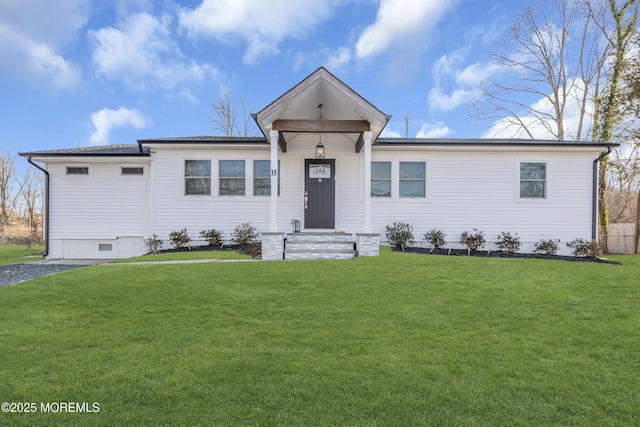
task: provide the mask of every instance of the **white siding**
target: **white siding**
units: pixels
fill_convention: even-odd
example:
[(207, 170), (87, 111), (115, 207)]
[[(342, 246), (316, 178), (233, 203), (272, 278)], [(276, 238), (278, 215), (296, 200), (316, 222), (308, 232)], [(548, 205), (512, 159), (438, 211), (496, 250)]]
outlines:
[[(116, 258), (123, 254), (144, 254), (142, 240), (150, 234), (150, 165), (146, 163), (121, 163), (115, 158), (112, 163), (92, 163), (86, 162), (64, 163), (50, 163), (46, 166), (50, 174), (49, 258)], [(121, 176), (122, 166), (143, 166), (145, 170), (144, 176)], [(89, 175), (66, 175), (67, 166), (89, 167)]]
[[(552, 152), (419, 152), (373, 152), (373, 161), (392, 161), (394, 192), (391, 198), (373, 198), (372, 203), (372, 218), (373, 230), (384, 235), (385, 226), (397, 221), (404, 221), (413, 225), (415, 240), (423, 240), (424, 234), (431, 229), (439, 229), (447, 233), (448, 247), (454, 247), (463, 231), (477, 228), (484, 232), (488, 242), (495, 242), (500, 232), (518, 233), (523, 243), (523, 250), (531, 251), (534, 244), (542, 238), (560, 239), (563, 243), (578, 238), (590, 239), (592, 222), (592, 164), (598, 153)], [(397, 197), (397, 163), (404, 160), (427, 162), (427, 197), (423, 199), (401, 199)], [(547, 198), (540, 200), (524, 200), (519, 198), (519, 164), (523, 162), (547, 162)]]
[[(120, 176), (122, 164), (114, 160), (114, 163), (47, 164), (50, 175), (50, 217), (49, 222), (51, 239), (114, 239), (120, 236), (147, 236), (150, 230), (149, 193), (150, 184), (149, 173), (149, 164), (144, 165), (146, 176)], [(89, 167), (89, 175), (66, 175), (67, 165)]]

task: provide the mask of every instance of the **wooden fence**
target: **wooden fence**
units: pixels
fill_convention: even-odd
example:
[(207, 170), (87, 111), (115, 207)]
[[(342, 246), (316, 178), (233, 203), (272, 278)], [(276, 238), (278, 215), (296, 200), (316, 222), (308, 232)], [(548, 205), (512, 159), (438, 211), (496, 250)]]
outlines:
[(635, 225), (632, 223), (618, 223), (614, 224), (610, 224), (608, 228), (608, 237), (607, 241), (608, 251), (611, 254), (632, 254), (634, 245), (634, 231)]

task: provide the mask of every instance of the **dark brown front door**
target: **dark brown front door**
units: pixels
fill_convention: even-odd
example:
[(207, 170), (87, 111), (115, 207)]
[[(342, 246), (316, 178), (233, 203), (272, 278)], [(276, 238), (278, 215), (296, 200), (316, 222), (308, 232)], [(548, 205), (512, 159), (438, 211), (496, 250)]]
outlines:
[(329, 160), (305, 159), (305, 228), (310, 229), (314, 228), (321, 229), (335, 229), (335, 160)]

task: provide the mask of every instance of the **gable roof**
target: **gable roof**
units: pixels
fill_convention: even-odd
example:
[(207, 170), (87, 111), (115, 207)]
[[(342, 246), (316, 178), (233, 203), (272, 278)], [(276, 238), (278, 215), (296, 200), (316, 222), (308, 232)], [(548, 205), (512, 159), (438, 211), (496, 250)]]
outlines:
[[(299, 83), (256, 114), (254, 117), (263, 134), (267, 135), (273, 124), (276, 120), (306, 120), (311, 119), (344, 120), (359, 120), (369, 122), (374, 140), (378, 137), (390, 118), (323, 67), (320, 67)], [(318, 106), (322, 106), (321, 112)]]

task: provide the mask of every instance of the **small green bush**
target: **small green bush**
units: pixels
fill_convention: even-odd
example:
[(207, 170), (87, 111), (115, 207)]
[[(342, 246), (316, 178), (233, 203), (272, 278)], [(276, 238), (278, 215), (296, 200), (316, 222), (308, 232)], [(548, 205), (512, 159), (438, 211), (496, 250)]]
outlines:
[(393, 247), (398, 248), (404, 250), (409, 245), (415, 243), (413, 232), (413, 226), (407, 223), (399, 221), (395, 221), (392, 226), (386, 225), (386, 236), (389, 242)]
[(246, 222), (236, 226), (234, 230), (231, 235), (231, 241), (243, 248), (252, 243), (256, 240), (259, 234), (255, 227), (251, 226), (250, 222)]
[(158, 239), (158, 235), (154, 234), (149, 238), (144, 240), (148, 253), (153, 253), (157, 252), (160, 247), (162, 246), (164, 240)]
[(204, 230), (200, 232), (200, 237), (206, 239), (209, 246), (222, 246), (222, 232), (218, 230), (214, 229), (209, 230)]
[(174, 231), (169, 234), (169, 239), (175, 250), (187, 246), (191, 240), (187, 232), (186, 228), (179, 231)]
[(580, 257), (595, 257), (598, 255), (599, 245), (595, 240), (591, 240), (591, 241), (580, 238), (566, 244), (569, 248), (573, 249), (573, 255)]
[(559, 239), (542, 239), (536, 243), (535, 249), (534, 251), (539, 253), (543, 253), (547, 255), (556, 255), (559, 249), (559, 245), (560, 241)]
[(460, 243), (465, 244), (470, 252), (471, 250), (475, 251), (484, 247), (486, 240), (482, 231), (474, 228), (472, 233), (465, 231), (461, 234)]
[(443, 248), (446, 243), (446, 233), (440, 230), (433, 229), (425, 234), (424, 238), (436, 249)]
[(515, 236), (508, 232), (502, 232), (498, 237), (496, 244), (500, 250), (506, 251), (510, 253), (517, 253), (521, 247), (521, 242), (516, 232)]

